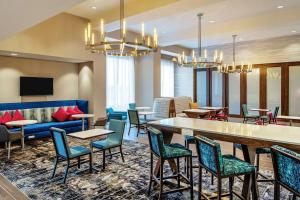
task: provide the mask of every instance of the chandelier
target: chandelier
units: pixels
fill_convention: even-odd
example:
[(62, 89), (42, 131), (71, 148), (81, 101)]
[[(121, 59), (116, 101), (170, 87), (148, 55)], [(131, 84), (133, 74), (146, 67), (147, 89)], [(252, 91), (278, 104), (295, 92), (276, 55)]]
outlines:
[(111, 39), (109, 40), (105, 33), (104, 26), (104, 22), (102, 18), (100, 21), (100, 31), (93, 31), (90, 23), (89, 22), (85, 30), (85, 45), (86, 49), (91, 51), (93, 53), (98, 53), (106, 55), (121, 56), (141, 56), (149, 54), (151, 52), (156, 52), (158, 45), (158, 38), (157, 31), (158, 30), (154, 29), (153, 37), (147, 36), (145, 34), (145, 26), (143, 22), (141, 25), (141, 34), (137, 37), (136, 37), (134, 41), (131, 41), (126, 38), (126, 22), (124, 16), (124, 0), (120, 0), (120, 37), (115, 40)]
[(215, 50), (213, 60), (209, 60), (207, 57), (207, 51), (208, 50), (204, 49), (204, 56), (202, 57), (202, 49), (201, 32), (201, 22), (203, 14), (199, 12), (198, 17), (198, 43), (197, 56), (194, 49), (191, 56), (186, 56), (184, 51), (181, 56), (180, 55), (173, 59), (173, 61), (177, 63), (180, 66), (192, 67), (197, 68), (211, 68), (218, 67), (223, 65), (223, 53), (221, 52), (220, 51), (219, 55), (217, 50)]
[(225, 64), (221, 66), (218, 66), (218, 71), (221, 73), (247, 73), (252, 72), (252, 64), (244, 64), (242, 61), (241, 65), (236, 65), (236, 39), (237, 35), (233, 35), (233, 59), (232, 66), (227, 65)]

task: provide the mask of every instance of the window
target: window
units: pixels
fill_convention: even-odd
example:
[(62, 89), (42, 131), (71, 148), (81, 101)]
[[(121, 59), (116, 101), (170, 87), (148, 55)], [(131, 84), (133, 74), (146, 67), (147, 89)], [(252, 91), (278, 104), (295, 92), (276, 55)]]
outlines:
[(174, 64), (173, 62), (168, 60), (162, 59), (161, 62), (161, 96), (164, 97), (174, 97)]
[(107, 107), (111, 107), (117, 110), (127, 110), (129, 103), (135, 102), (135, 80), (134, 63), (134, 59), (131, 57), (121, 57), (107, 56), (106, 59), (106, 101)]

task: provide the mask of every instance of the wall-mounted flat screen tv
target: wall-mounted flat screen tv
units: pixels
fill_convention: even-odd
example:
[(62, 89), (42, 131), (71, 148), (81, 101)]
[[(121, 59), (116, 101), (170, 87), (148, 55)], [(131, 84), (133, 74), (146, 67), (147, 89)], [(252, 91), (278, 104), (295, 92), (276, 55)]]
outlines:
[(53, 95), (53, 78), (32, 77), (20, 77), (20, 96), (42, 95)]

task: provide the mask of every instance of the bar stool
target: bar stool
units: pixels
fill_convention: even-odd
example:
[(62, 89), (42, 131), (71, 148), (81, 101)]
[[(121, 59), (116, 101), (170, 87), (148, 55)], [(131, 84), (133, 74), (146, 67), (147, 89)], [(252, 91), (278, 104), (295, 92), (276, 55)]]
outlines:
[[(198, 188), (199, 194), (198, 199), (200, 200), (202, 196), (206, 199), (210, 199), (204, 194), (202, 194), (202, 167), (208, 171), (216, 177), (218, 181), (218, 194), (217, 199), (221, 200), (221, 197), (228, 196), (232, 199), (233, 198), (233, 194), (242, 199), (245, 199), (241, 195), (233, 191), (234, 177), (242, 175), (248, 176), (252, 176), (252, 181), (255, 182), (256, 180), (255, 171), (255, 167), (252, 165), (231, 155), (222, 155), (220, 144), (212, 140), (202, 136), (200, 137), (196, 137), (196, 145), (198, 154), (199, 164), (199, 184)], [(222, 179), (229, 178), (229, 193), (222, 194)], [(251, 188), (254, 189), (254, 183)]]
[(280, 186), (281, 186), (293, 193), (293, 199), (296, 199), (296, 197), (300, 197), (300, 154), (285, 148), (276, 145), (271, 147), (271, 152), (273, 164), (275, 180), (274, 193), (274, 198), (275, 200), (279, 200), (280, 198)]
[[(193, 179), (192, 168), (190, 168), (190, 174), (189, 179), (180, 172), (180, 165), (179, 158), (187, 158), (192, 166), (192, 151), (186, 148), (182, 145), (176, 143), (172, 144), (164, 144), (162, 132), (151, 127), (147, 129), (148, 135), (151, 152), (150, 156), (150, 181), (148, 191), (148, 195), (150, 195), (152, 184), (152, 182), (156, 182), (159, 186), (160, 190), (159, 195), (159, 199), (162, 199), (162, 195), (170, 193), (177, 192), (185, 190), (190, 190), (191, 199), (193, 199)], [(164, 162), (168, 160), (172, 160), (176, 158), (177, 164), (176, 174), (169, 176), (164, 176), (163, 172)], [(175, 177), (177, 180), (177, 188), (167, 191), (163, 191), (163, 186), (166, 179), (170, 179)], [(153, 173), (153, 155), (159, 159), (160, 165), (160, 176), (156, 177)], [(180, 178), (184, 179), (189, 185), (185, 187), (180, 187)]]

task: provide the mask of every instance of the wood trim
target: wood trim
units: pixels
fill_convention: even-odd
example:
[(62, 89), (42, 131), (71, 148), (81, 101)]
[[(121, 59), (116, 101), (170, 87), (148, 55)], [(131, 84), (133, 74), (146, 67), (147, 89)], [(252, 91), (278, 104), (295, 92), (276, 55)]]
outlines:
[(266, 66), (262, 66), (261, 68), (260, 66), (259, 82), (260, 80), (259, 89), (260, 87), (259, 96), (260, 94), (259, 98), (259, 102), (260, 108), (264, 108), (263, 109), (267, 108), (267, 68)]
[(206, 69), (206, 77), (207, 85), (206, 83), (207, 88), (205, 89), (207, 89), (206, 94), (207, 92), (206, 100), (206, 104), (207, 106), (211, 106), (211, 102), (212, 88), (212, 84), (211, 69), (207, 68), (209, 69)]
[(285, 64), (286, 65), (281, 66), (281, 100), (281, 114), (284, 115), (289, 115), (289, 65)]
[(222, 106), (225, 107), (229, 107), (229, 75), (227, 74), (223, 74), (222, 77)]
[(241, 73), (240, 76), (240, 114), (242, 117), (242, 104), (247, 104), (247, 74), (245, 73)]
[(193, 102), (197, 102), (197, 69), (193, 69)]

